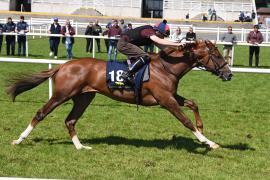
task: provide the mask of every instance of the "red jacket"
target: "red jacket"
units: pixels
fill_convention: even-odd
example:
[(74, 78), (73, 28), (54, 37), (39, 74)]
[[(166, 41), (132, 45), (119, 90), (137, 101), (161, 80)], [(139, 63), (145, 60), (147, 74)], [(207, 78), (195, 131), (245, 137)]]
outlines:
[(259, 43), (259, 44), (263, 42), (263, 37), (260, 31), (257, 32), (257, 33), (254, 31), (250, 31), (250, 32), (247, 37), (247, 42), (250, 43)]
[[(71, 38), (70, 36), (71, 42), (73, 45), (75, 41), (74, 42), (74, 37), (72, 37), (74, 34), (75, 36), (75, 31), (73, 27), (72, 26), (68, 26), (68, 29), (66, 26), (62, 26), (61, 30), (61, 34), (64, 35), (66, 35), (64, 34), (68, 31), (71, 36)], [(65, 43), (66, 37), (63, 37), (62, 39), (62, 43)]]
[(108, 37), (114, 37), (118, 35), (119, 37), (121, 35), (122, 31), (120, 27), (118, 26), (111, 26), (108, 31)]

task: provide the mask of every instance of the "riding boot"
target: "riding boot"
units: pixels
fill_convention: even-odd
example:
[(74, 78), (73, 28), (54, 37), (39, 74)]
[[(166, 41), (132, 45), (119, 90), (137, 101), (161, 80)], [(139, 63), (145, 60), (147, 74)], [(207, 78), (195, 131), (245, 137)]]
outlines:
[(133, 83), (133, 75), (141, 68), (150, 61), (150, 58), (147, 56), (143, 57), (139, 57), (136, 61), (127, 72), (123, 72), (121, 76), (123, 79), (124, 83), (134, 84)]

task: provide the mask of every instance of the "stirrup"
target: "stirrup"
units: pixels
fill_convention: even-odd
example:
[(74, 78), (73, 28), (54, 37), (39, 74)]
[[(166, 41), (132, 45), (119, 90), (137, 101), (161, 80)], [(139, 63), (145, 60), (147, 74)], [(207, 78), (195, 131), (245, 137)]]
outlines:
[(134, 84), (134, 82), (133, 75), (129, 76), (129, 73), (127, 72), (123, 72), (121, 76), (121, 78), (122, 78), (124, 83), (127, 84)]

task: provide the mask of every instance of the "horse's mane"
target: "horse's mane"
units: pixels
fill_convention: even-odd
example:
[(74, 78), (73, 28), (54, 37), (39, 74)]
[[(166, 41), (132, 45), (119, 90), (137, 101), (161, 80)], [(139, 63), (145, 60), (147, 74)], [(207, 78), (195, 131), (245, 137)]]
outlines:
[(182, 46), (177, 47), (173, 46), (169, 46), (163, 49), (159, 52), (159, 56), (161, 57), (168, 56), (174, 56), (172, 57), (179, 56), (179, 57), (183, 56), (184, 53), (189, 52), (194, 48), (200, 43), (202, 43), (202, 40), (197, 40), (193, 42), (188, 42)]
[(157, 53), (151, 53), (149, 54), (151, 58), (151, 59), (155, 59), (160, 58), (168, 62), (168, 61), (172, 63), (173, 63), (173, 59), (174, 60), (177, 58), (179, 62), (179, 59), (187, 59), (187, 57), (192, 56), (193, 53), (191, 53), (193, 50), (200, 47), (200, 45), (206, 44), (210, 44), (213, 45), (213, 43), (212, 42), (208, 40), (199, 39), (193, 42), (187, 42), (184, 46), (178, 47), (173, 46), (169, 46), (163, 49)]

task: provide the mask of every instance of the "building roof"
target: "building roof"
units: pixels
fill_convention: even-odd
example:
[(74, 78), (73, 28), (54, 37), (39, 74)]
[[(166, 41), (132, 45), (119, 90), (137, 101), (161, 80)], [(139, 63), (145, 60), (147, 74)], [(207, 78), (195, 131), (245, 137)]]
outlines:
[(258, 14), (266, 14), (270, 15), (270, 8), (259, 8), (257, 11)]

